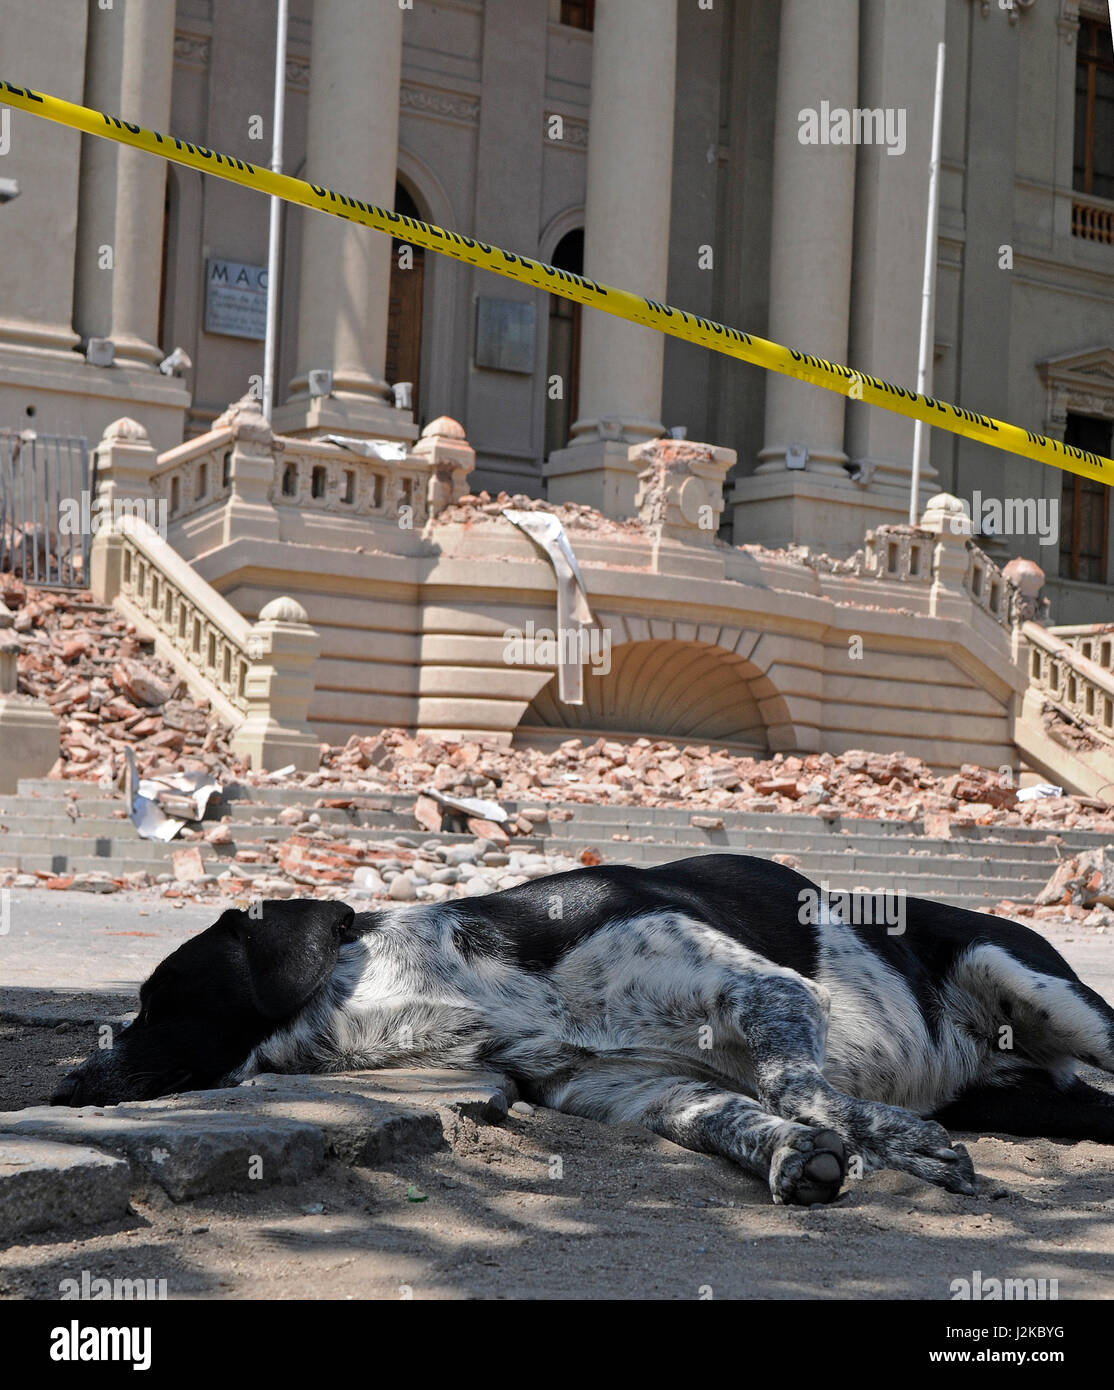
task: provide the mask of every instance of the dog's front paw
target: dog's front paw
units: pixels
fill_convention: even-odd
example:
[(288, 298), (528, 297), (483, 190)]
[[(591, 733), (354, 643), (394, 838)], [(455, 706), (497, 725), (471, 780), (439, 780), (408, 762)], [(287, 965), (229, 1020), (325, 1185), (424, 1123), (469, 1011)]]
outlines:
[(953, 1143), (947, 1131), (936, 1122), (910, 1117), (908, 1122), (895, 1128), (897, 1132), (891, 1133), (883, 1144), (877, 1146), (873, 1155), (878, 1166), (906, 1172), (953, 1193), (964, 1195), (975, 1195), (977, 1191), (976, 1176), (973, 1163), (965, 1146)]
[(774, 1153), (771, 1163), (769, 1185), (775, 1203), (805, 1205), (831, 1202), (839, 1195), (847, 1170), (847, 1148), (842, 1138), (832, 1130), (793, 1126), (785, 1141)]

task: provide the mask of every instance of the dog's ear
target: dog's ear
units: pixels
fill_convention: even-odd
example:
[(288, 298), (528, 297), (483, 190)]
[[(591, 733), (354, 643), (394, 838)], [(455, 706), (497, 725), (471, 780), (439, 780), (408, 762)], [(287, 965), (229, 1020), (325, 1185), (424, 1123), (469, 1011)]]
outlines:
[(337, 962), (339, 943), (356, 916), (353, 909), (346, 904), (330, 901), (300, 900), (266, 900), (251, 910), (226, 912), (218, 925), (226, 926), (243, 948), (249, 987), (255, 1005), (266, 1018), (277, 1021), (293, 1016), (326, 980)]

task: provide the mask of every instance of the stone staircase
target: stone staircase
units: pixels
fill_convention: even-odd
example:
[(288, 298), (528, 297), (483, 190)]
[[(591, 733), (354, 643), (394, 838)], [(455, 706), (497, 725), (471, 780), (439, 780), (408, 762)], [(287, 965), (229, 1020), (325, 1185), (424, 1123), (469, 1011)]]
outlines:
[[(934, 898), (977, 910), (1005, 900), (1031, 901), (1048, 880), (1060, 859), (1109, 842), (1102, 832), (967, 826), (955, 826), (949, 839), (928, 837), (920, 823), (732, 812), (706, 817), (723, 828), (694, 828), (691, 809), (574, 805), (561, 808), (570, 817), (541, 823), (535, 835), (513, 839), (512, 849), (573, 856), (590, 847), (607, 861), (649, 865), (700, 853), (731, 851), (767, 857), (790, 854), (803, 874), (837, 892), (861, 888)], [(317, 808), (319, 798), (340, 795), (335, 788), (229, 787), (211, 815), (228, 816), (233, 844), (213, 847), (200, 840), (160, 843), (140, 839), (122, 812), (121, 797), (89, 785), (45, 780), (23, 780), (17, 797), (0, 798), (0, 867), (59, 874), (108, 873), (117, 878), (136, 872), (171, 875), (171, 854), (188, 843), (199, 847), (207, 874), (217, 875), (230, 866), (235, 852), (278, 842), (300, 831), (299, 825), (265, 824), (291, 806), (319, 819), (319, 829), (350, 842), (388, 843), (400, 835), (417, 845), (473, 843), (471, 835), (427, 833), (412, 817), (413, 793), (360, 797), (376, 809)], [(236, 863), (245, 878), (275, 873), (274, 867)]]

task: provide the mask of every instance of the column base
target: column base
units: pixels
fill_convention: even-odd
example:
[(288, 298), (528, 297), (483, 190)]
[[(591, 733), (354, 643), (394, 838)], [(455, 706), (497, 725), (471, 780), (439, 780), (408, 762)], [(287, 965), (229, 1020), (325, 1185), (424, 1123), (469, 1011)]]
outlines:
[(43, 704), (22, 696), (1, 696), (0, 701), (0, 744), (4, 749), (4, 755), (0, 762), (0, 794), (16, 793), (20, 778), (42, 778), (48, 775), (60, 755), (59, 719)]
[(266, 718), (254, 719), (250, 715), (231, 735), (230, 746), (233, 752), (248, 761), (253, 770), (275, 771), (292, 764), (297, 771), (316, 771), (321, 765), (321, 740), (312, 734), (285, 728)]
[(312, 437), (332, 433), (368, 438), (390, 440), (409, 444), (418, 438), (419, 431), (409, 410), (400, 410), (370, 398), (333, 396), (329, 397), (298, 396), (275, 408), (272, 413), (272, 426), (275, 433), (295, 437)]
[[(733, 518), (733, 537), (735, 545), (754, 543), (775, 549), (794, 544), (805, 545), (838, 558), (846, 558), (862, 546), (865, 532), (881, 524), (899, 524), (908, 522), (908, 496), (895, 489), (864, 488), (850, 479), (799, 471), (753, 474), (736, 480), (729, 497)], [(925, 501), (930, 493), (922, 492)]]
[[(78, 352), (46, 352), (0, 341), (0, 419), (49, 434), (84, 437), (91, 447), (102, 437), (110, 423), (126, 415), (141, 423), (158, 453), (180, 445), (191, 394), (183, 381), (145, 368), (118, 366), (105, 368), (93, 367)], [(29, 407), (34, 407), (34, 415), (26, 414)]]
[(591, 506), (614, 519), (628, 519), (636, 514), (635, 499), (638, 488), (638, 475), (646, 466), (645, 461), (631, 459), (632, 444), (627, 440), (594, 438), (553, 452), (543, 466), (547, 499), (555, 503), (577, 503)]

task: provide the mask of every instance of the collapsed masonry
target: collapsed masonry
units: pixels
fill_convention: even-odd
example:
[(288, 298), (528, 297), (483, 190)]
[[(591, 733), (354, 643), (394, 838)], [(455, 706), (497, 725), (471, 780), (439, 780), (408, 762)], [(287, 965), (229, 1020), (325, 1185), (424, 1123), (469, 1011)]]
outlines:
[[(402, 459), (339, 443), (274, 436), (251, 399), (233, 405), (208, 434), (157, 457), (140, 425), (124, 419), (108, 429), (97, 450), (97, 503), (117, 519), (94, 537), (90, 595), (47, 594), (2, 577), (0, 731), (33, 717), (51, 755), (39, 769), (78, 785), (120, 786), (127, 749), (142, 775), (202, 768), (223, 785), (266, 786), (281, 767), (284, 785), (330, 806), (404, 794), (422, 830), (472, 830), (480, 866), (507, 871), (508, 843), (566, 805), (685, 807), (695, 818), (766, 813), (916, 822), (934, 837), (965, 827), (1110, 833), (1114, 780), (1114, 628), (1050, 629), (1040, 600), (1041, 571), (1020, 560), (1000, 571), (973, 542), (961, 503), (934, 497), (918, 526), (878, 526), (846, 561), (806, 551), (727, 545), (717, 534), (731, 452), (681, 440), (632, 447), (639, 483), (632, 515), (607, 516), (591, 507), (467, 492), (474, 455), (456, 422), (437, 419)], [(580, 706), (561, 702), (546, 645), (510, 641), (554, 627), (554, 570), (506, 511), (555, 514), (572, 544), (599, 633)], [(307, 811), (289, 809), (309, 843), (244, 853), (292, 883), (351, 884), (353, 863), (322, 863), (316, 880), (305, 863), (327, 852)], [(504, 823), (448, 818), (437, 794), (503, 800), (519, 809)], [(1069, 791), (1049, 800), (1017, 800), (1025, 769)], [(170, 887), (208, 888), (206, 866), (184, 860)], [(148, 501), (168, 516), (165, 536), (144, 520)], [(403, 844), (399, 874), (425, 892)], [(220, 845), (220, 824), (184, 835)]]

